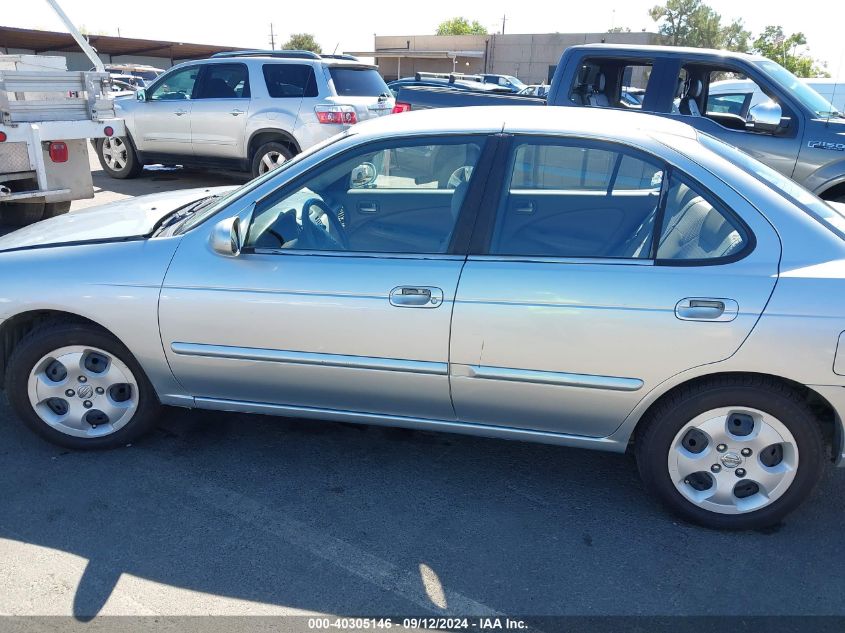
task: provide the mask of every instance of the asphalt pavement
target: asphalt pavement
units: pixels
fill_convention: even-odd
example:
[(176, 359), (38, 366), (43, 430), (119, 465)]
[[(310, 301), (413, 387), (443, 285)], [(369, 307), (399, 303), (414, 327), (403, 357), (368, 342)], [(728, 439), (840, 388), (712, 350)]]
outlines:
[[(845, 572), (841, 563), (845, 470), (828, 469), (815, 495), (783, 524), (763, 532), (721, 533), (679, 522), (644, 492), (630, 456), (462, 436), (247, 415), (167, 409), (153, 434), (123, 449), (98, 452), (70, 452), (43, 442), (17, 421), (0, 395), (0, 615), (70, 615), (82, 620), (98, 614), (149, 615), (249, 614), (466, 615), (756, 615), (845, 614)], [(154, 171), (135, 181), (113, 181), (95, 172), (99, 200), (179, 187), (236, 183), (240, 175)]]

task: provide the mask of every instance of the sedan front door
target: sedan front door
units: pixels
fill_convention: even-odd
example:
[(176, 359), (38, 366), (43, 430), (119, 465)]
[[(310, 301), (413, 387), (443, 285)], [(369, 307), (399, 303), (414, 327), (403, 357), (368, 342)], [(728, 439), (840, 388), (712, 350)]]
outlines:
[[(450, 319), (456, 290), (465, 258), (461, 237), (455, 232), (462, 203), (474, 183), (473, 169), (486, 137), (435, 138), (410, 140), (394, 139), (347, 152), (286, 183), (257, 202), (241, 253), (236, 257), (221, 256), (207, 246), (211, 227), (203, 225), (187, 235), (170, 266), (161, 294), (160, 321), (163, 343), (174, 375), (200, 403), (212, 401), (240, 409), (327, 415), (381, 415), (454, 421), (448, 377)], [(399, 150), (418, 146), (461, 147), (461, 154), (472, 158), (461, 181), (439, 184), (431, 164), (424, 169), (403, 167)], [(366, 204), (362, 192), (370, 193), (374, 204)]]
[(482, 221), (460, 281), (454, 311), (451, 340), (451, 384), (453, 401), (459, 421), (592, 437), (608, 437), (650, 390), (681, 371), (730, 357), (748, 336), (767, 302), (776, 281), (780, 245), (771, 227), (741, 198), (722, 185), (719, 195), (744, 211), (745, 223), (703, 186), (651, 156), (620, 145), (577, 140), (528, 138), (515, 138), (500, 191), (493, 191), (480, 208), (490, 214)]

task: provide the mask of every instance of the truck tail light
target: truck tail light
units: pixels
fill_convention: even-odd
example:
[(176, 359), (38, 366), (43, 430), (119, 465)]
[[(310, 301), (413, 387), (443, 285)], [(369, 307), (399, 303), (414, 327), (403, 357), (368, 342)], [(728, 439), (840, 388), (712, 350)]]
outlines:
[(103, 131), (105, 136), (107, 137), (111, 137), (114, 133), (114, 129), (110, 126), (106, 126)]
[(51, 142), (49, 146), (49, 156), (53, 163), (63, 163), (68, 161), (69, 153), (67, 143), (59, 141), (57, 142)]
[(321, 124), (341, 124), (350, 125), (358, 122), (356, 113), (354, 107), (349, 105), (335, 105), (329, 106), (323, 105), (319, 105), (315, 107), (316, 116)]
[(397, 101), (394, 106), (392, 113), (396, 114), (397, 113), (401, 113), (411, 111), (411, 104)]
[(3, 142), (7, 140), (7, 136), (5, 132), (1, 131), (0, 132), (0, 142)]

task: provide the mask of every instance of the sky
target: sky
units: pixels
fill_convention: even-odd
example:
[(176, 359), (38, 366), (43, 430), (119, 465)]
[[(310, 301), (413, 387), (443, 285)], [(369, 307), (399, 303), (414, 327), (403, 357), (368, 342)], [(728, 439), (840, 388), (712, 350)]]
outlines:
[[(417, 5), (411, 0), (395, 2), (356, 2), (333, 0), (314, 2), (259, 0), (159, 0), (100, 2), (88, 0), (59, 0), (63, 9), (75, 23), (90, 32), (133, 37), (256, 48), (268, 48), (271, 21), (276, 34), (277, 47), (293, 32), (312, 32), (325, 52), (368, 51), (373, 49), (373, 35), (431, 35), (442, 20), (459, 15), (478, 21), (492, 33), (501, 31), (504, 16), (506, 33), (601, 32), (615, 26), (628, 27), (635, 31), (656, 29), (647, 11), (659, 0), (592, 0), (588, 2), (540, 0), (425, 0)], [(787, 33), (802, 31), (808, 39), (810, 55), (828, 63), (828, 70), (833, 76), (845, 78), (845, 39), (842, 35), (845, 6), (841, 0), (819, 0), (809, 5), (809, 10), (796, 11), (797, 3), (778, 0), (709, 0), (708, 4), (721, 14), (724, 21), (741, 17), (754, 35), (768, 25), (782, 25)], [(61, 23), (44, 0), (9, 1), (11, 5), (0, 14), (0, 25), (63, 31)]]

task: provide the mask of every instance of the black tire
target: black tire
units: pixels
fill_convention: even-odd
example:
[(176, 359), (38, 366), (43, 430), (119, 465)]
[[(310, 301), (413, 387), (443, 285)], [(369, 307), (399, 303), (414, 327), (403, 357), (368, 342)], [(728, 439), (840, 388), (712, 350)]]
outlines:
[(119, 169), (115, 169), (109, 166), (104, 154), (104, 148), (107, 139), (101, 138), (96, 141), (96, 148), (99, 161), (104, 171), (111, 177), (117, 179), (127, 179), (134, 178), (141, 174), (143, 169), (143, 165), (138, 158), (134, 145), (129, 137), (114, 137), (119, 141), (126, 146), (126, 161), (123, 167)]
[[(82, 323), (62, 322), (47, 322), (28, 333), (17, 345), (8, 362), (5, 387), (7, 397), (15, 413), (31, 430), (52, 443), (71, 449), (102, 449), (125, 445), (147, 432), (155, 425), (161, 406), (153, 388), (142, 369), (128, 349), (110, 334), (94, 326)], [(31, 405), (27, 391), (30, 372), (38, 361), (52, 351), (69, 345), (83, 345), (99, 348), (113, 355), (125, 364), (133, 374), (138, 386), (138, 406), (133, 416), (126, 425), (109, 435), (90, 438), (75, 437), (56, 430), (41, 419)]]
[(47, 219), (68, 213), (70, 209), (71, 205), (70, 201), (63, 202), (47, 203), (45, 206), (42, 219)]
[(262, 174), (261, 169), (262, 159), (268, 154), (276, 152), (284, 157), (285, 161), (289, 160), (294, 156), (289, 147), (279, 142), (270, 142), (262, 145), (256, 150), (252, 158), (251, 165), (251, 173), (253, 178), (257, 177)]
[(29, 203), (13, 202), (0, 204), (0, 224), (19, 227), (26, 226), (37, 222), (44, 218), (45, 204), (43, 201)]
[[(707, 379), (680, 390), (663, 401), (643, 421), (635, 441), (635, 454), (639, 472), (647, 489), (678, 515), (689, 521), (709, 528), (736, 530), (761, 529), (775, 525), (810, 496), (822, 473), (825, 459), (824, 442), (819, 424), (813, 412), (795, 389), (774, 379), (761, 376), (725, 376)], [(732, 406), (743, 406), (762, 411), (776, 417), (792, 433), (798, 448), (799, 460), (795, 478), (780, 498), (758, 510), (740, 514), (722, 514), (701, 508), (684, 497), (672, 482), (667, 463), (673, 441), (684, 425), (700, 414), (713, 409)]]

